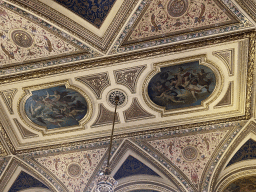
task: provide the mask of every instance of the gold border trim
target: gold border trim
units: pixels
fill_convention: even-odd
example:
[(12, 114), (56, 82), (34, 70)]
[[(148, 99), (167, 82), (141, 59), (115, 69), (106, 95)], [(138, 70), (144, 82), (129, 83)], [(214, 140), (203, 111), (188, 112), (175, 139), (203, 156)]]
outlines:
[[(27, 174), (31, 173), (33, 174), (32, 176), (36, 178), (37, 177), (38, 179), (52, 190), (55, 192), (57, 192), (57, 191), (52, 183), (45, 178), (42, 174), (29, 166), (24, 162), (18, 158), (17, 157), (13, 157), (10, 161), (9, 159), (9, 164), (1, 178), (0, 185), (1, 189), (5, 189), (7, 185), (13, 177), (15, 172), (16, 171), (18, 167), (20, 167), (24, 169), (29, 173)], [(61, 183), (55, 180), (53, 180), (57, 183), (62, 187), (62, 190), (67, 191)], [(12, 181), (15, 182), (15, 181), (16, 180)]]
[(255, 165), (253, 166), (246, 166), (240, 167), (236, 170), (234, 170), (229, 173), (218, 183), (216, 189), (215, 187), (215, 191), (225, 192), (224, 189), (229, 186), (229, 185), (235, 181), (240, 179), (243, 178), (252, 176), (256, 176), (256, 167)]

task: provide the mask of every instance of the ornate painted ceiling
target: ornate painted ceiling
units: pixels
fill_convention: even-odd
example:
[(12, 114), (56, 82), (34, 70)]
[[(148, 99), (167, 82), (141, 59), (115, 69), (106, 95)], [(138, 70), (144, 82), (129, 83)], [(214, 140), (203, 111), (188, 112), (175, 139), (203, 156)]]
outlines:
[(255, 100), (255, 54), (256, 2), (251, 0), (77, 0), (0, 0), (0, 187), (4, 192), (27, 191), (37, 191), (94, 192), (95, 182), (106, 166), (109, 141), (114, 111), (115, 95), (119, 96), (113, 146), (110, 160), (111, 174), (118, 182), (116, 192), (202, 192), (255, 190), (256, 143)]

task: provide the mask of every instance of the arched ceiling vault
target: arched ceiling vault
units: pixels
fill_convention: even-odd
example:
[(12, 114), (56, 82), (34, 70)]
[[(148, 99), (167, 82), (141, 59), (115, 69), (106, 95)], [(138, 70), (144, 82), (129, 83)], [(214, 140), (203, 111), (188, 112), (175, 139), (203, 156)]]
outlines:
[[(245, 162), (241, 161), (229, 167), (228, 163), (255, 132), (255, 79), (255, 50), (256, 4), (254, 0), (90, 0), (83, 1), (39, 0), (0, 0), (0, 168), (0, 186), (6, 191), (11, 190), (22, 176), (32, 178), (40, 190), (70, 191), (92, 191), (95, 179), (104, 168), (110, 131), (112, 127), (115, 94), (120, 97), (114, 132), (115, 136), (111, 162), (111, 166), (116, 174), (123, 167), (127, 157), (155, 172), (147, 181), (146, 172), (140, 181), (135, 182), (139, 175), (128, 175), (135, 183), (130, 182), (126, 177), (120, 179), (121, 184), (118, 189), (129, 191), (132, 185), (136, 185), (136, 190), (154, 190), (193, 191), (221, 191), (233, 182), (239, 183), (240, 177), (236, 177), (237, 181), (231, 179), (240, 169)], [(250, 166), (254, 167), (254, 159), (250, 158)]]

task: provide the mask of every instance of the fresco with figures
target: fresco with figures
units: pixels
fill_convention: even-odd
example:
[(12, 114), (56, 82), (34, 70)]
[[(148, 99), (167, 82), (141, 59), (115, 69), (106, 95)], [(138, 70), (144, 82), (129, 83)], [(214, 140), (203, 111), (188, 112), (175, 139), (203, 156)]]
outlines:
[(87, 103), (85, 99), (81, 94), (76, 91), (67, 88), (63, 85), (64, 86), (58, 86), (40, 90), (32, 91), (32, 95), (26, 100), (25, 107), (25, 111), (29, 119), (34, 123), (40, 126), (47, 127), (47, 129), (51, 129), (79, 125), (79, 121), (86, 115), (87, 111)]
[(203, 65), (199, 65), (199, 61), (195, 61), (178, 65), (170, 66), (161, 68), (161, 72), (155, 75), (150, 81), (148, 87), (148, 94), (151, 100), (157, 105), (162, 106), (166, 108), (166, 110), (201, 105), (201, 102), (210, 96), (214, 89), (216, 84), (215, 75), (211, 69)]

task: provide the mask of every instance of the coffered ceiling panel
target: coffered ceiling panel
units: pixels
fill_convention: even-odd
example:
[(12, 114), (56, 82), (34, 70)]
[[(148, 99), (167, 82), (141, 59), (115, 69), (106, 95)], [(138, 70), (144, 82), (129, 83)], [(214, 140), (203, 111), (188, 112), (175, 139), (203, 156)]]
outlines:
[[(249, 177), (255, 170), (255, 159), (245, 159), (226, 166), (247, 141), (255, 141), (255, 45), (255, 6), (255, 0), (157, 0), (67, 0), (0, 0), (0, 187), (4, 192), (9, 190), (22, 172), (29, 174), (53, 191), (78, 191), (91, 192), (95, 186), (95, 182), (106, 166), (106, 162), (115, 106), (115, 97), (119, 96), (110, 163), (112, 176), (119, 175), (117, 191), (145, 190), (172, 191), (217, 191), (226, 187), (244, 174)], [(153, 174), (137, 171), (136, 174), (118, 175), (129, 159), (155, 173)]]
[[(44, 76), (34, 79), (5, 84), (1, 89), (2, 96), (1, 101), (2, 120), (5, 122), (4, 126), (8, 126), (7, 133), (13, 135), (11, 139), (16, 149), (22, 149), (59, 143), (64, 141), (71, 142), (87, 139), (93, 139), (105, 136), (111, 127), (114, 105), (113, 97), (118, 94), (120, 98), (120, 104), (117, 110), (118, 115), (115, 133), (120, 134), (172, 126), (181, 128), (187, 124), (193, 124), (247, 115), (247, 104), (248, 92), (245, 85), (251, 73), (247, 73), (248, 62), (248, 38), (205, 47), (201, 49), (191, 49), (178, 53), (171, 53), (158, 56), (153, 56), (143, 60), (137, 59), (109, 66), (74, 71), (52, 76)], [(8, 97), (3, 95), (14, 92)], [(93, 76), (90, 74), (100, 74)]]

